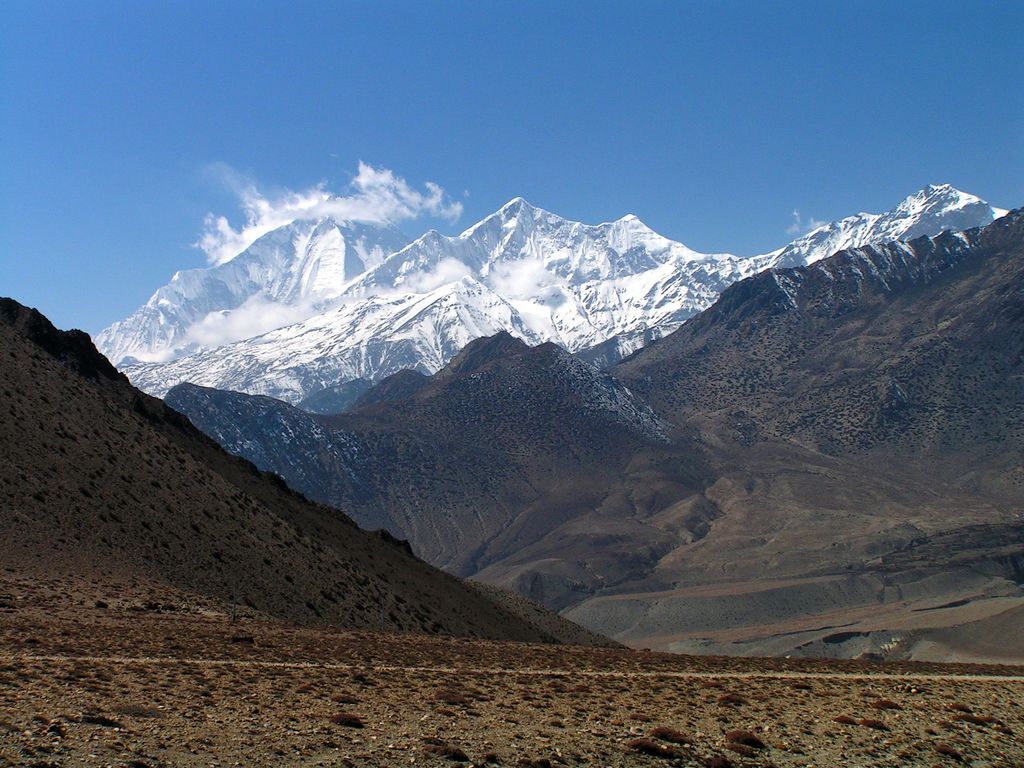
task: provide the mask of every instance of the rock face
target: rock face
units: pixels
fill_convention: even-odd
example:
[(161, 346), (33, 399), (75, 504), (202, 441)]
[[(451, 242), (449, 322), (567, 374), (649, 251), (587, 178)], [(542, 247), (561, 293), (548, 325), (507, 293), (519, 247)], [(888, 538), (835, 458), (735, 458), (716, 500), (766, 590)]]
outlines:
[[(326, 502), (347, 505), (360, 523), (382, 525), (411, 540), (415, 552), (450, 570), (514, 589), (622, 640), (684, 650), (839, 653), (846, 646), (813, 629), (848, 623), (871, 639), (920, 620), (917, 611), (954, 602), (977, 620), (982, 606), (1020, 606), (1024, 547), (1017, 511), (1024, 500), (1024, 368), (1024, 214), (1015, 211), (982, 229), (844, 251), (808, 266), (769, 269), (728, 287), (712, 307), (603, 374), (550, 343), (531, 348), (506, 333), (471, 343), (436, 375), (404, 374), (376, 385), (348, 415), (326, 418), (300, 414), (309, 423), (289, 428), (294, 436), (326, 430), (328, 439), (283, 443), (273, 423), (296, 417), (294, 409), (247, 396), (206, 392), (207, 407), (192, 386), (175, 390), (171, 400), (200, 424), (230, 401), (233, 410), (203, 427), (214, 435), (236, 425), (234, 450), (301, 452), (305, 477), (272, 455), (267, 466)], [(861, 626), (867, 608), (889, 625)], [(927, 616), (956, 623), (944, 609)]]
[(137, 391), (92, 346), (86, 333), (57, 331), (43, 316), (8, 299), (0, 299), (0, 358), (5, 404), (0, 416), (0, 510), (0, 558), (8, 574), (45, 572), (48, 578), (162, 585), (219, 602), (237, 601), (243, 609), (299, 622), (377, 628), (384, 619), (395, 630), (543, 641), (582, 639), (578, 629), (549, 616), (535, 625), (523, 610), (510, 608), (412, 556), (403, 541), (359, 529), (342, 512), (313, 503), (287, 489), (279, 479), (229, 455), (163, 403)]
[(574, 353), (603, 345), (593, 359), (609, 364), (677, 328), (683, 321), (711, 305), (727, 285), (768, 268), (811, 264), (841, 249), (986, 224), (1004, 212), (975, 197), (944, 185), (927, 187), (884, 214), (860, 214), (820, 227), (772, 253), (750, 257), (700, 253), (655, 233), (634, 215), (596, 226), (569, 221), (517, 198), (454, 238), (431, 232), (385, 256), (388, 244), (399, 241), (396, 232), (333, 222), (296, 222), (265, 236), (236, 258), (213, 269), (180, 273), (137, 313), (99, 334), (99, 347), (122, 365), (136, 385), (157, 396), (182, 382), (270, 396), (292, 402), (361, 378), (376, 382), (402, 369), (436, 373), (471, 340), (505, 331), (532, 345), (551, 341)]

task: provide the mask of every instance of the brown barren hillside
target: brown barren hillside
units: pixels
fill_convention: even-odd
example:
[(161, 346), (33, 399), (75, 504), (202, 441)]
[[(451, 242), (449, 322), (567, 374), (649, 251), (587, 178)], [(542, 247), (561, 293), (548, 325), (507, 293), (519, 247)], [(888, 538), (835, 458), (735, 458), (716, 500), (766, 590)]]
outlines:
[(941, 479), (974, 492), (1024, 498), (1024, 210), (1017, 210), (981, 229), (845, 251), (811, 266), (764, 272), (727, 288), (713, 307), (615, 367), (614, 374), (677, 424), (693, 419), (719, 424), (722, 434), (749, 445), (785, 439), (830, 455), (900, 460), (900, 469), (932, 482), (936, 462), (944, 470)]
[(0, 561), (8, 572), (67, 579), (70, 590), (85, 580), (129, 586), (168, 587), (223, 607), (233, 599), (244, 613), (342, 626), (539, 641), (558, 640), (559, 623), (542, 630), (493, 602), (476, 590), (414, 558), (404, 544), (389, 536), (362, 531), (338, 511), (314, 504), (287, 489), (281, 481), (224, 452), (163, 403), (138, 392), (97, 353), (83, 332), (58, 332), (43, 316), (8, 299), (0, 302), (0, 544)]

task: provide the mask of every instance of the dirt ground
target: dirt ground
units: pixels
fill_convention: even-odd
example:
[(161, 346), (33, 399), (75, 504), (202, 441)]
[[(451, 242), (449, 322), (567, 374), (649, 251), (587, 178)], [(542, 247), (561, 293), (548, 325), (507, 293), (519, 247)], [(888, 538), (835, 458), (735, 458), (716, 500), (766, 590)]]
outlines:
[(24, 578), (6, 571), (0, 579), (0, 766), (385, 766), (472, 763), (518, 766), (905, 766), (1024, 766), (1024, 670), (1015, 667), (692, 657), (609, 649), (534, 645), (292, 627), (245, 613), (233, 624), (224, 608), (166, 589), (137, 584), (67, 583)]

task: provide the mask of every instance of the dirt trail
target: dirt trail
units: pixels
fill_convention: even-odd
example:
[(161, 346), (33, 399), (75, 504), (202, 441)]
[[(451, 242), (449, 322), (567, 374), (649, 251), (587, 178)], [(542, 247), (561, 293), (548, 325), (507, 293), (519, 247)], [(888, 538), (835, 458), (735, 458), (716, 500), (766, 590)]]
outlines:
[(204, 667), (260, 668), (357, 672), (362, 671), (471, 675), (608, 678), (695, 679), (835, 680), (888, 680), (903, 681), (1024, 683), (1024, 675), (994, 675), (963, 673), (958, 674), (865, 672), (861, 673), (839, 672), (766, 671), (760, 672), (711, 671), (575, 670), (560, 668), (528, 668), (457, 666), (393, 665), (366, 665), (358, 664), (199, 658), (175, 656), (132, 656), (30, 655), (0, 655), (0, 662), (37, 662), (100, 663), (130, 665), (190, 665)]

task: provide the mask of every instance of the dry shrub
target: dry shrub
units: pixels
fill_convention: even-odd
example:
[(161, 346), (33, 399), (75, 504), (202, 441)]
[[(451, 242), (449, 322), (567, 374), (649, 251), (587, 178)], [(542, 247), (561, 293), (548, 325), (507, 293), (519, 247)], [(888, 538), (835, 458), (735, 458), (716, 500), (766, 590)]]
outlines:
[(677, 744), (688, 744), (692, 743), (689, 737), (677, 730), (668, 727), (660, 726), (651, 730), (649, 735), (653, 738)]
[(856, 725), (857, 721), (853, 718), (847, 715), (840, 715), (833, 718), (833, 722), (840, 724), (847, 725)]
[(889, 699), (879, 698), (872, 702), (871, 707), (882, 710), (897, 710), (902, 709), (901, 705)]
[(733, 764), (727, 757), (719, 755), (710, 758), (706, 764), (707, 768), (733, 768)]
[(674, 747), (666, 744), (659, 743), (649, 738), (637, 738), (627, 742), (627, 748), (631, 751), (641, 754), (667, 759), (674, 759), (682, 757), (686, 754)]
[(360, 717), (350, 712), (341, 712), (330, 717), (330, 722), (336, 725), (352, 728), (363, 728), (364, 725)]
[(956, 749), (948, 744), (944, 743), (940, 743), (936, 745), (936, 752), (942, 755), (949, 757), (955, 761), (958, 762), (962, 761), (963, 757), (961, 753)]
[(83, 713), (80, 718), (80, 722), (84, 724), (88, 724), (112, 728), (118, 728), (123, 727), (121, 723), (117, 721), (99, 714), (91, 714)]
[(972, 709), (968, 706), (960, 702), (954, 702), (949, 705), (948, 708), (951, 711), (966, 713), (971, 713)]
[(725, 734), (726, 741), (739, 744), (756, 749), (764, 749), (765, 745), (763, 741), (751, 731), (745, 730), (731, 730)]
[(861, 726), (879, 730), (888, 730), (887, 726), (881, 720), (867, 718), (863, 718), (857, 722)]
[(356, 683), (365, 687), (373, 687), (377, 684), (372, 680), (371, 680), (366, 672), (358, 671), (351, 672), (351, 680)]
[(464, 704), (468, 703), (468, 700), (465, 694), (460, 691), (452, 689), (445, 689), (447, 690), (438, 691), (435, 695), (435, 699), (443, 703), (451, 705)]
[[(456, 762), (468, 762), (469, 759), (465, 752), (459, 748), (445, 742), (439, 743), (427, 743), (424, 747), (424, 751), (429, 754)], [(432, 739), (431, 741), (438, 741)]]
[(961, 713), (954, 717), (954, 721), (967, 722), (974, 725), (989, 725), (996, 722), (996, 718), (992, 716), (979, 716), (967, 713)]
[(717, 703), (722, 706), (732, 705), (733, 706), (739, 706), (747, 703), (745, 699), (737, 694), (729, 693), (721, 695), (717, 700)]
[(335, 703), (344, 704), (355, 704), (359, 703), (357, 699), (349, 695), (345, 694), (336, 694), (331, 696), (331, 700)]

